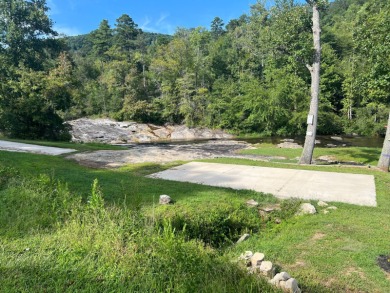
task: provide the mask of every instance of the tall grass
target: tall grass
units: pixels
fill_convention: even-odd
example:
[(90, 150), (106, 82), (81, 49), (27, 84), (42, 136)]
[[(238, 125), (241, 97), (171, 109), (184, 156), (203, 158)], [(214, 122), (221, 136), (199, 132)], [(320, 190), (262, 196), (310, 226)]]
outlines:
[(47, 176), (40, 176), (34, 179), (27, 179), (20, 177), (10, 177), (4, 182), (0, 191), (1, 208), (0, 213), (0, 292), (261, 292), (271, 292), (275, 291), (264, 280), (250, 275), (202, 241), (195, 239), (190, 239), (174, 228), (169, 220), (161, 222), (137, 210), (125, 207), (104, 206), (104, 198), (97, 181), (93, 182), (90, 196), (87, 201), (82, 201), (80, 196), (71, 193), (65, 184), (56, 181)]

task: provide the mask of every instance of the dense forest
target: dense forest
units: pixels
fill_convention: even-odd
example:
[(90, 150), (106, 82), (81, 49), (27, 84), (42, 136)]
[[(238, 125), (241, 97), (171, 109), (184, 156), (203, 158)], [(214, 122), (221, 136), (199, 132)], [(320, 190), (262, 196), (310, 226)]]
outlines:
[[(299, 4), (292, 0), (277, 0), (270, 9), (260, 0), (251, 7), (250, 13), (229, 21), (226, 25), (221, 18), (215, 17), (209, 28), (200, 27), (188, 29), (178, 28), (174, 36), (146, 33), (142, 31), (129, 15), (121, 15), (113, 25), (103, 19), (97, 29), (86, 35), (71, 37), (60, 37), (53, 29), (45, 0), (0, 0), (0, 129), (6, 135), (16, 137), (67, 139), (64, 121), (87, 116), (102, 117), (160, 124), (168, 123), (228, 129), (236, 133), (255, 133), (263, 135), (281, 135), (304, 134), (310, 98), (310, 73), (306, 66), (313, 59), (312, 15), (309, 5)], [(334, 0), (321, 8), (321, 24), (322, 60), (318, 134), (354, 133), (365, 135), (384, 135), (389, 112), (390, 94), (390, 1), (362, 0)]]

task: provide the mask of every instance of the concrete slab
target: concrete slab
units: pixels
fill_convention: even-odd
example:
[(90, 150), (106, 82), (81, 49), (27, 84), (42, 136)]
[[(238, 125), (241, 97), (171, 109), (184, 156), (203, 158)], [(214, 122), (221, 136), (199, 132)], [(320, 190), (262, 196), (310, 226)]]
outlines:
[(212, 163), (192, 162), (171, 169), (150, 175), (147, 177), (169, 180), (195, 183), (212, 186), (232, 188), (235, 189), (247, 189), (272, 194), (279, 198), (298, 198), (310, 200), (320, 200), (334, 202), (342, 202), (352, 204), (367, 206), (376, 206), (376, 193), (374, 176), (368, 175), (327, 172), (261, 167)]
[(50, 147), (35, 145), (30, 144), (20, 143), (5, 141), (0, 141), (0, 150), (16, 152), (25, 152), (41, 154), (50, 155), (57, 155), (74, 152), (77, 151), (74, 149), (60, 148), (54, 147)]

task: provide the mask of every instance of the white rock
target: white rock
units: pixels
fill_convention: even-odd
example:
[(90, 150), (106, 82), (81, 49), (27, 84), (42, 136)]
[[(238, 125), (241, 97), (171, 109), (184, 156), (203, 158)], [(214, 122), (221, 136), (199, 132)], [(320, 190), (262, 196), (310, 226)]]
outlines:
[(165, 205), (173, 203), (173, 202), (170, 196), (166, 195), (160, 195), (159, 199), (159, 203), (163, 205)]
[(260, 266), (265, 257), (266, 256), (262, 253), (260, 253), (256, 252), (251, 258), (252, 267), (255, 267)]
[(268, 277), (268, 278), (272, 278), (274, 277), (275, 269), (272, 263), (273, 262), (267, 261), (262, 261), (259, 269), (261, 274)]
[(299, 289), (297, 280), (294, 278), (290, 278), (290, 279), (286, 281), (285, 286), (285, 290), (288, 292), (292, 293), (296, 293), (301, 290)]
[(279, 282), (282, 281), (286, 281), (291, 278), (289, 274), (286, 272), (283, 272), (276, 274), (272, 280), (271, 280), (274, 285), (279, 286)]
[(325, 214), (329, 214), (329, 210), (324, 210), (323, 213)]
[(281, 281), (280, 280), (279, 285), (278, 287), (282, 289), (283, 291), (286, 290), (286, 281)]
[(252, 199), (246, 202), (246, 204), (250, 207), (255, 207), (259, 206), (259, 203), (256, 201)]
[(284, 142), (277, 145), (278, 148), (282, 148), (295, 149), (299, 149), (303, 148), (303, 147), (296, 143), (290, 142)]
[(302, 203), (297, 213), (299, 215), (314, 214), (316, 213), (316, 209), (315, 208), (312, 204), (308, 203)]
[(322, 207), (326, 207), (329, 205), (327, 203), (323, 201), (319, 201), (317, 204), (318, 206)]
[(333, 206), (331, 206), (326, 209), (328, 210), (337, 210), (337, 207)]
[(245, 234), (243, 235), (242, 235), (238, 241), (235, 243), (238, 244), (245, 241), (250, 238), (250, 234)]
[(251, 251), (245, 251), (245, 253), (241, 254), (239, 258), (239, 259), (244, 260), (250, 260), (253, 255), (253, 252)]

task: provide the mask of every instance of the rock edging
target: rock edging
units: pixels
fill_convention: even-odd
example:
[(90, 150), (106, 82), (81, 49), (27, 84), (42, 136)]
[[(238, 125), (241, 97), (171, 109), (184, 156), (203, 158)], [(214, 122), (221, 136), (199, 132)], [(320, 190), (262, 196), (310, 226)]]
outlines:
[(272, 262), (265, 260), (265, 254), (257, 252), (255, 254), (251, 251), (247, 251), (240, 255), (239, 260), (244, 262), (247, 268), (249, 274), (257, 274), (264, 277), (268, 279), (269, 283), (281, 289), (287, 293), (301, 293), (301, 290), (296, 279), (291, 277), (287, 272), (282, 272), (275, 274), (275, 267)]

